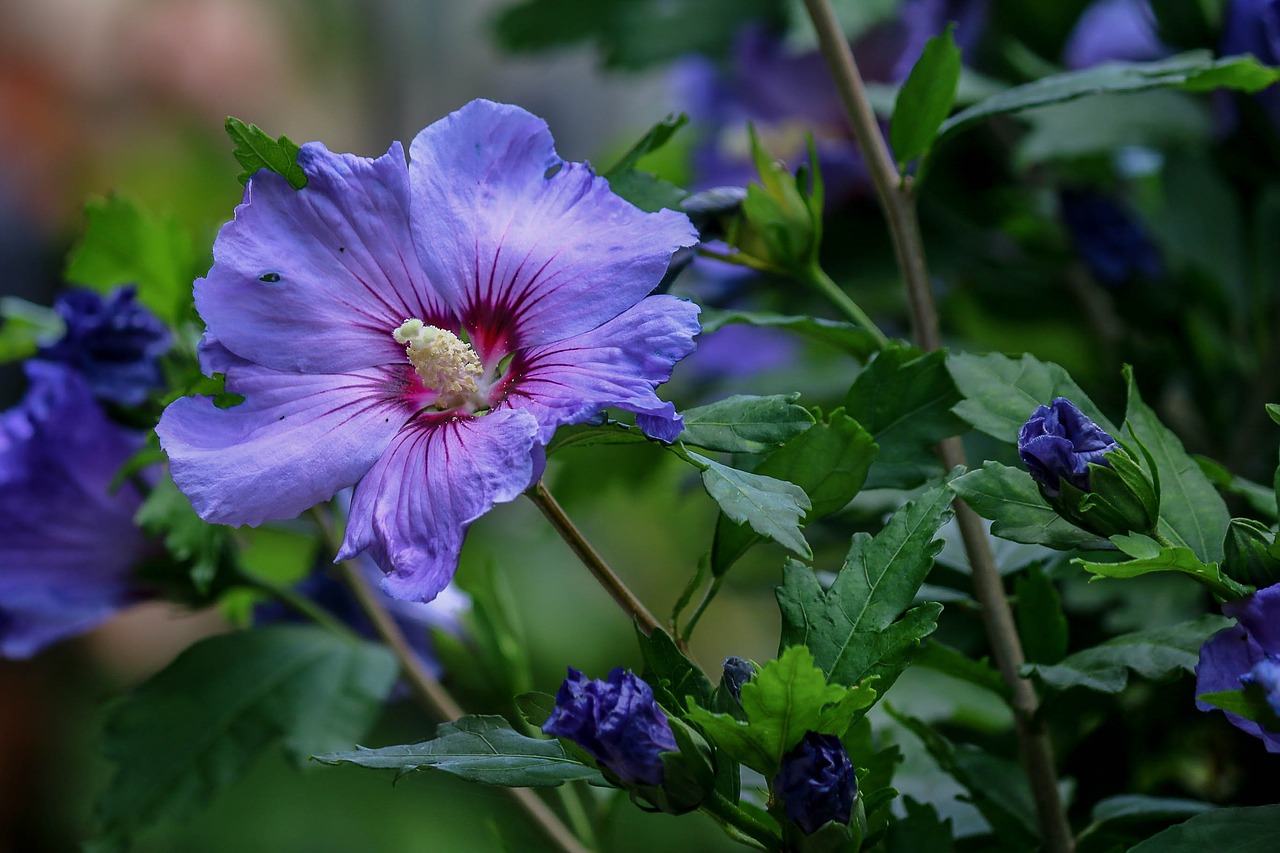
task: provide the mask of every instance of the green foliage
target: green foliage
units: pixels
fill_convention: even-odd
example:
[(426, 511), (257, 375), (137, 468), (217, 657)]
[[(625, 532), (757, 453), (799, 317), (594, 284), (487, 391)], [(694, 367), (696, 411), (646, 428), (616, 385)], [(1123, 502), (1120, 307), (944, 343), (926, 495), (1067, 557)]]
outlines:
[(388, 651), (371, 643), (353, 642), (320, 629), (307, 627), (274, 627), (215, 636), (191, 646), (156, 676), (111, 708), (103, 733), (103, 752), (118, 767), (97, 808), (100, 850), (124, 850), (137, 832), (166, 818), (179, 819), (189, 816), (238, 779), (272, 745), (280, 742), (291, 759), (302, 764), (311, 753), (344, 747), (363, 735), (376, 717), (396, 675), (396, 663)]
[(0, 320), (4, 321), (0, 327), (0, 364), (26, 359), (36, 353), (39, 346), (52, 343), (62, 336), (65, 330), (63, 321), (54, 310), (18, 298), (9, 296), (0, 298)]
[(814, 423), (814, 416), (802, 406), (796, 404), (799, 394), (793, 393), (788, 395), (756, 396), (737, 395), (703, 406), (687, 409), (683, 412), (684, 430), (678, 439), (686, 444), (717, 451), (735, 453), (764, 453), (809, 429)]
[(822, 240), (824, 190), (813, 139), (809, 140), (809, 166), (792, 175), (783, 163), (773, 160), (760, 143), (753, 128), (749, 127), (752, 157), (758, 177), (748, 185), (745, 199), (741, 203), (741, 216), (728, 235), (729, 245), (766, 266), (803, 278), (817, 262), (817, 253)]
[(690, 451), (688, 455), (701, 470), (704, 488), (718, 504), (725, 516), (735, 523), (748, 524), (756, 533), (775, 541), (797, 554), (807, 557), (812, 553), (801, 531), (802, 520), (812, 504), (803, 489), (797, 485), (770, 477), (739, 470), (714, 461)]
[(911, 665), (933, 670), (989, 691), (1007, 699), (1010, 691), (999, 672), (994, 668), (986, 657), (974, 660), (955, 648), (940, 642), (935, 638), (930, 638), (922, 643)]
[(1040, 568), (1033, 565), (1016, 580), (1015, 591), (1017, 605), (1015, 611), (1018, 627), (1027, 661), (1040, 664), (1055, 664), (1066, 655), (1068, 641), (1068, 625), (1056, 588)]
[(954, 40), (952, 23), (943, 34), (929, 38), (923, 51), (898, 93), (889, 130), (889, 143), (904, 175), (910, 161), (927, 156), (939, 128), (950, 112), (955, 101), (961, 68), (961, 53)]
[(1197, 700), (1256, 723), (1266, 732), (1280, 733), (1280, 717), (1269, 700), (1265, 688), (1255, 683), (1249, 683), (1241, 689), (1198, 694)]
[(301, 148), (286, 136), (273, 138), (256, 125), (245, 123), (233, 117), (227, 117), (225, 124), (226, 132), (234, 144), (233, 155), (244, 170), (238, 177), (243, 185), (258, 171), (265, 168), (284, 177), (294, 189), (301, 189), (307, 185), (307, 178), (297, 161)]
[(953, 849), (951, 818), (942, 821), (932, 805), (918, 802), (907, 795), (902, 800), (906, 815), (890, 824), (885, 841), (885, 853), (951, 853)]
[(723, 311), (704, 308), (700, 316), (703, 332), (709, 334), (727, 325), (738, 324), (761, 328), (775, 328), (784, 329), (812, 340), (839, 348), (860, 361), (864, 361), (879, 350), (879, 344), (866, 329), (849, 323), (813, 317), (784, 315), (768, 312), (746, 311)]
[(876, 675), (879, 690), (885, 693), (909, 663), (923, 638), (933, 631), (942, 606), (931, 602), (908, 609), (943, 543), (934, 537), (950, 511), (951, 494), (945, 486), (936, 486), (898, 510), (874, 538), (864, 533), (855, 534), (843, 565), (829, 589), (824, 591), (810, 569), (792, 561), (784, 568), (784, 582), (776, 592), (782, 616), (781, 647), (805, 645), (833, 683), (850, 685)]
[(1131, 536), (1112, 536), (1112, 540), (1122, 551), (1134, 559), (1112, 563), (1103, 563), (1077, 559), (1071, 561), (1098, 577), (1115, 578), (1131, 578), (1155, 572), (1175, 572), (1187, 574), (1206, 586), (1222, 599), (1229, 600), (1242, 597), (1252, 591), (1222, 573), (1217, 563), (1203, 563), (1191, 549), (1179, 546), (1164, 546), (1149, 537), (1136, 534)]
[(1031, 476), (1027, 471), (987, 460), (981, 467), (951, 481), (950, 486), (978, 515), (993, 521), (992, 535), (1016, 542), (1041, 545), (1060, 550), (1108, 550), (1113, 547), (1107, 540), (1074, 525), (1059, 516), (1045, 501)]
[(135, 283), (139, 301), (172, 326), (186, 318), (190, 311), (192, 279), (203, 273), (208, 261), (206, 251), (197, 248), (190, 234), (175, 217), (153, 215), (123, 196), (113, 195), (89, 201), (85, 208), (86, 222), (84, 234), (68, 255), (64, 275), (68, 281), (105, 293), (118, 286)]
[(734, 759), (756, 770), (771, 779), (777, 773), (782, 757), (810, 731), (843, 736), (855, 720), (874, 702), (876, 691), (865, 682), (849, 687), (829, 683), (807, 648), (796, 646), (787, 649), (775, 660), (768, 663), (742, 689), (741, 696), (746, 722), (742, 722), (730, 715), (713, 713), (699, 706), (690, 707), (688, 719), (699, 726), (711, 740)]
[(604, 173), (614, 192), (646, 212), (653, 212), (665, 208), (678, 209), (681, 201), (689, 195), (687, 191), (646, 171), (637, 168), (638, 162), (646, 155), (661, 149), (688, 120), (687, 116), (681, 113), (670, 115), (656, 124), (612, 167)]
[(635, 169), (641, 158), (662, 148), (683, 127), (688, 123), (688, 116), (683, 113), (673, 113), (658, 122), (609, 169), (603, 175), (610, 179), (624, 172)]
[(371, 749), (360, 747), (353, 751), (317, 754), (315, 760), (327, 764), (352, 764), (367, 768), (396, 770), (397, 778), (408, 773), (429, 769), (439, 770), (479, 783), (511, 787), (549, 787), (580, 779), (603, 783), (598, 771), (569, 756), (558, 740), (527, 737), (513, 730), (504, 718), (496, 716), (466, 716), (456, 721), (440, 725), (434, 739), (414, 744)]
[[(1229, 849), (1233, 853), (1268, 853), (1275, 849), (1276, 839), (1280, 832), (1280, 804), (1254, 807), (1217, 809), (1193, 817), (1183, 823), (1165, 830), (1149, 838), (1131, 849), (1130, 853), (1204, 853), (1204, 851)], [(1225, 840), (1230, 844), (1229, 848), (1222, 847)]]
[(204, 522), (196, 513), (187, 497), (177, 488), (166, 470), (136, 512), (134, 522), (146, 532), (157, 539), (162, 539), (169, 554), (180, 565), (184, 567), (197, 594), (203, 596), (210, 592), (221, 568), (229, 563), (233, 553), (230, 528)]
[(1207, 614), (1191, 622), (1125, 634), (1108, 640), (1097, 646), (1074, 653), (1054, 665), (1028, 664), (1024, 669), (1024, 674), (1034, 674), (1044, 685), (1060, 690), (1077, 687), (1104, 693), (1118, 693), (1125, 688), (1131, 671), (1145, 678), (1156, 680), (1168, 679), (1181, 672), (1193, 672), (1198, 659), (1200, 646), (1213, 634), (1231, 624), (1231, 620), (1218, 615)]
[(943, 471), (934, 451), (934, 446), (939, 440), (964, 432), (965, 425), (950, 409), (962, 400), (946, 368), (946, 355), (942, 352), (924, 353), (916, 348), (894, 343), (881, 351), (855, 380), (844, 401), (847, 412), (869, 431), (880, 448), (880, 454), (868, 477), (867, 488), (914, 488)]
[(711, 707), (714, 688), (707, 676), (680, 651), (670, 636), (660, 629), (656, 629), (651, 635), (646, 636), (637, 629), (637, 634), (644, 663), (642, 679), (652, 687), (658, 704), (681, 716), (693, 703), (703, 707)]

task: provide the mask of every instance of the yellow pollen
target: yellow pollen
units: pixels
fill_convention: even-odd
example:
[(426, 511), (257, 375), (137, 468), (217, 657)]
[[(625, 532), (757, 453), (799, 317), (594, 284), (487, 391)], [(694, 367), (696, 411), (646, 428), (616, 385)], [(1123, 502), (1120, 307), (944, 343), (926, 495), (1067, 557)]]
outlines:
[(448, 330), (425, 324), (420, 319), (408, 319), (392, 333), (396, 341), (406, 346), (406, 355), (425, 385), (437, 392), (436, 406), (442, 410), (455, 408), (468, 403), (478, 405), (478, 380), (483, 374), (483, 368), (477, 355), (470, 345)]

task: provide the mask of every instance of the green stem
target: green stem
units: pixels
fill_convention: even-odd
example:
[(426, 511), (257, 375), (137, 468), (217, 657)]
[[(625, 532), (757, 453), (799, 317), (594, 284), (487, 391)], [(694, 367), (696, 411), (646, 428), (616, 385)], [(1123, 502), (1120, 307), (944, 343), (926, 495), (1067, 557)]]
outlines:
[(576, 527), (540, 480), (527, 494), (581, 561), (627, 615), (631, 617), (646, 636), (650, 635), (661, 626), (652, 614), (629, 589)]
[(889, 343), (889, 339), (874, 322), (825, 272), (815, 261), (806, 271), (804, 277), (818, 292), (824, 296), (843, 314), (852, 322), (870, 333), (876, 341), (879, 349), (884, 349)]
[(718, 792), (714, 792), (711, 798), (702, 805), (701, 809), (722, 823), (754, 841), (763, 850), (773, 853), (782, 853), (784, 848), (781, 839), (769, 828), (741, 809)]
[(1168, 548), (1174, 548), (1178, 546), (1167, 537), (1156, 529), (1153, 529), (1150, 534), (1155, 541), (1163, 547)]
[(682, 642), (687, 644), (691, 638), (693, 630), (711, 602), (717, 595), (723, 583), (724, 575), (715, 577), (687, 622), (681, 635)]
[(788, 271), (784, 268), (747, 254), (739, 253), (728, 254), (716, 252), (705, 248), (699, 248), (696, 253), (701, 257), (715, 260), (732, 265), (745, 267), (761, 272), (782, 276), (788, 275)]

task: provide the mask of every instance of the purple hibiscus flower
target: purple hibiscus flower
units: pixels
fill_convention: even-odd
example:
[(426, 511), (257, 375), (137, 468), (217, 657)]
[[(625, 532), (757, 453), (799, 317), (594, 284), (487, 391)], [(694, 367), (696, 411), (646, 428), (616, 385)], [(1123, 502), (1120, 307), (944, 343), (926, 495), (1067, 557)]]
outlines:
[(678, 747), (666, 715), (657, 705), (651, 687), (632, 673), (619, 667), (612, 669), (606, 681), (589, 679), (580, 671), (570, 668), (557, 694), (553, 711), (543, 726), (544, 733), (568, 739), (582, 747), (624, 783), (660, 785), (665, 775), (660, 753), (676, 751)]
[(155, 553), (152, 546), (132, 522), (142, 498), (133, 484), (126, 481), (113, 490), (111, 484), (122, 464), (144, 444), (144, 435), (110, 422), (94, 398), (86, 379), (63, 365), (33, 360), (24, 366), (31, 384), (21, 403), (0, 415), (0, 656), (27, 658), (51, 643), (89, 630), (139, 596), (130, 573), (135, 565)]
[(1068, 68), (1075, 70), (1087, 68), (1107, 61), (1134, 62), (1153, 61), (1169, 55), (1172, 51), (1158, 39), (1155, 16), (1147, 0), (1099, 0), (1084, 10), (1069, 36), (1062, 56)]
[(850, 758), (840, 739), (833, 735), (807, 732), (799, 743), (783, 757), (780, 770), (774, 781), (774, 788), (788, 819), (795, 822), (806, 835), (810, 835), (829, 822), (848, 824), (852, 815), (853, 800), (857, 793), (856, 775)]
[(305, 144), (298, 158), (309, 184), (297, 192), (280, 176), (262, 171), (250, 180), (234, 221), (224, 226), (215, 243), (213, 268), (195, 287), (196, 305), (208, 328), (201, 355), (205, 371), (225, 373), (227, 389), (246, 398), (239, 406), (220, 410), (210, 398), (182, 398), (168, 407), (157, 428), (175, 480), (205, 520), (238, 525), (291, 517), (355, 484), (340, 560), (367, 550), (387, 575), (382, 586), (395, 598), (428, 602), (453, 576), (466, 528), (495, 504), (515, 499), (541, 475), (544, 446), (560, 425), (584, 422), (611, 406), (635, 412), (641, 428), (652, 437), (672, 441), (683, 425), (673, 406), (656, 398), (655, 389), (693, 348), (698, 308), (673, 296), (645, 296), (660, 282), (676, 249), (694, 244), (697, 235), (685, 216), (670, 210), (646, 214), (615, 195), (587, 165), (560, 160), (545, 122), (516, 107), (477, 100), (417, 134), (408, 166), (399, 143), (377, 160), (331, 153), (320, 143)]
[(1117, 442), (1069, 400), (1061, 397), (1054, 399), (1049, 406), (1039, 406), (1020, 430), (1017, 443), (1019, 456), (1046, 496), (1058, 496), (1060, 480), (1064, 480), (1082, 491), (1089, 491), (1089, 463), (1107, 465), (1105, 454), (1118, 448)]
[[(1196, 672), (1196, 696), (1215, 692), (1237, 690), (1250, 683), (1257, 683), (1264, 691), (1270, 704), (1280, 714), (1280, 693), (1277, 689), (1280, 673), (1277, 660), (1280, 655), (1280, 584), (1261, 589), (1249, 596), (1223, 604), (1223, 613), (1237, 619), (1237, 625), (1218, 632), (1201, 646)], [(1228, 712), (1227, 719), (1238, 728), (1261, 739), (1269, 752), (1280, 752), (1280, 734), (1266, 731), (1257, 723)], [(1203, 711), (1214, 711), (1214, 707), (1197, 699), (1197, 707)]]
[(165, 326), (137, 301), (135, 287), (122, 287), (114, 291), (105, 299), (97, 293), (80, 288), (70, 288), (59, 295), (53, 307), (65, 324), (65, 333), (56, 341), (40, 348), (37, 358), (67, 364), (84, 377), (98, 400), (136, 406), (144, 402), (149, 392), (162, 386), (163, 382), (159, 359), (169, 349), (171, 338)]

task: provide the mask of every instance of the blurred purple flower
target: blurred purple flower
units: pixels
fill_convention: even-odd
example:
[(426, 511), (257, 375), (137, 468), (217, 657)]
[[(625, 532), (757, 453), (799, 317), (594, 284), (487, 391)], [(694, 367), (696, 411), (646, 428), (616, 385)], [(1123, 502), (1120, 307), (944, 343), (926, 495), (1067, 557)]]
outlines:
[(647, 215), (621, 199), (587, 165), (560, 160), (545, 122), (516, 107), (476, 100), (417, 134), (407, 168), (400, 143), (376, 160), (332, 153), (319, 143), (305, 144), (298, 159), (310, 182), (297, 192), (280, 176), (261, 171), (250, 180), (235, 219), (218, 233), (210, 275), (196, 283), (196, 304), (208, 327), (201, 354), (205, 371), (226, 373), (226, 388), (246, 398), (239, 406), (219, 410), (210, 398), (183, 398), (168, 406), (157, 428), (176, 482), (205, 520), (238, 525), (294, 516), (348, 486), (356, 485), (340, 560), (367, 550), (385, 573), (383, 588), (395, 598), (429, 602), (452, 578), (467, 527), (495, 504), (515, 499), (542, 474), (544, 447), (558, 426), (588, 421), (609, 405), (633, 411), (646, 434), (671, 441), (682, 428), (678, 414), (654, 394), (698, 333), (697, 306), (670, 296), (651, 296), (677, 248), (692, 245), (697, 237), (686, 216), (667, 210)]
[(624, 783), (660, 785), (665, 775), (660, 753), (676, 751), (677, 745), (666, 715), (657, 705), (650, 686), (630, 672), (619, 667), (612, 670), (606, 681), (587, 679), (583, 673), (572, 668), (558, 691), (553, 712), (543, 726), (543, 733), (568, 739), (579, 745)]
[(810, 835), (829, 822), (848, 824), (851, 818), (853, 802), (857, 792), (857, 782), (854, 767), (842, 742), (834, 735), (807, 732), (799, 744), (783, 757), (780, 770), (774, 781), (774, 788), (788, 818), (797, 824), (806, 835)]
[(740, 379), (783, 367), (794, 362), (801, 350), (800, 344), (791, 334), (777, 329), (763, 328), (742, 324), (730, 324), (698, 338), (698, 347), (682, 368), (682, 375), (695, 377), (706, 382)]
[[(1223, 604), (1223, 613), (1237, 619), (1237, 625), (1218, 632), (1201, 646), (1196, 672), (1196, 695), (1241, 689), (1245, 684), (1256, 683), (1266, 692), (1269, 703), (1280, 713), (1280, 707), (1277, 703), (1277, 658), (1280, 654), (1280, 584), (1260, 589), (1250, 596)], [(1265, 731), (1259, 724), (1228, 712), (1227, 719), (1238, 728), (1261, 739), (1269, 752), (1280, 752), (1280, 734)], [(1203, 711), (1213, 711), (1214, 707), (1197, 699), (1197, 707)]]
[(64, 365), (33, 360), (24, 365), (31, 385), (21, 403), (0, 415), (0, 656), (25, 658), (53, 642), (85, 632), (139, 597), (130, 570), (155, 552), (132, 520), (142, 498), (133, 484), (126, 481), (113, 491), (111, 484), (119, 469), (144, 443), (144, 435), (112, 423), (95, 400), (85, 379)]
[(52, 307), (65, 323), (65, 334), (55, 342), (39, 349), (37, 359), (68, 364), (85, 378), (95, 397), (102, 401), (136, 406), (145, 401), (149, 392), (163, 386), (159, 359), (169, 348), (172, 339), (166, 327), (136, 300), (135, 287), (118, 288), (105, 298), (97, 293), (79, 288), (69, 288), (59, 295)]
[(1069, 36), (1063, 52), (1063, 59), (1069, 69), (1080, 70), (1108, 61), (1143, 62), (1156, 60), (1172, 54), (1171, 50), (1158, 39), (1155, 16), (1146, 0), (1099, 0), (1084, 10)]
[(1119, 448), (1114, 439), (1085, 415), (1069, 399), (1058, 397), (1048, 406), (1039, 406), (1020, 430), (1017, 443), (1019, 456), (1046, 496), (1055, 497), (1060, 493), (1060, 480), (1064, 480), (1082, 491), (1089, 491), (1089, 463), (1108, 465), (1105, 454)]
[[(1267, 65), (1280, 65), (1280, 5), (1274, 0), (1231, 0), (1224, 15), (1221, 50), (1222, 55), (1251, 54)], [(1280, 85), (1273, 85), (1255, 95), (1273, 125), (1280, 127)]]
[(1061, 216), (1070, 234), (1074, 247), (1095, 279), (1101, 284), (1111, 287), (1118, 287), (1137, 279), (1157, 280), (1163, 273), (1163, 262), (1159, 251), (1144, 226), (1118, 199), (1101, 193), (1084, 190), (1062, 190), (1059, 195)]

